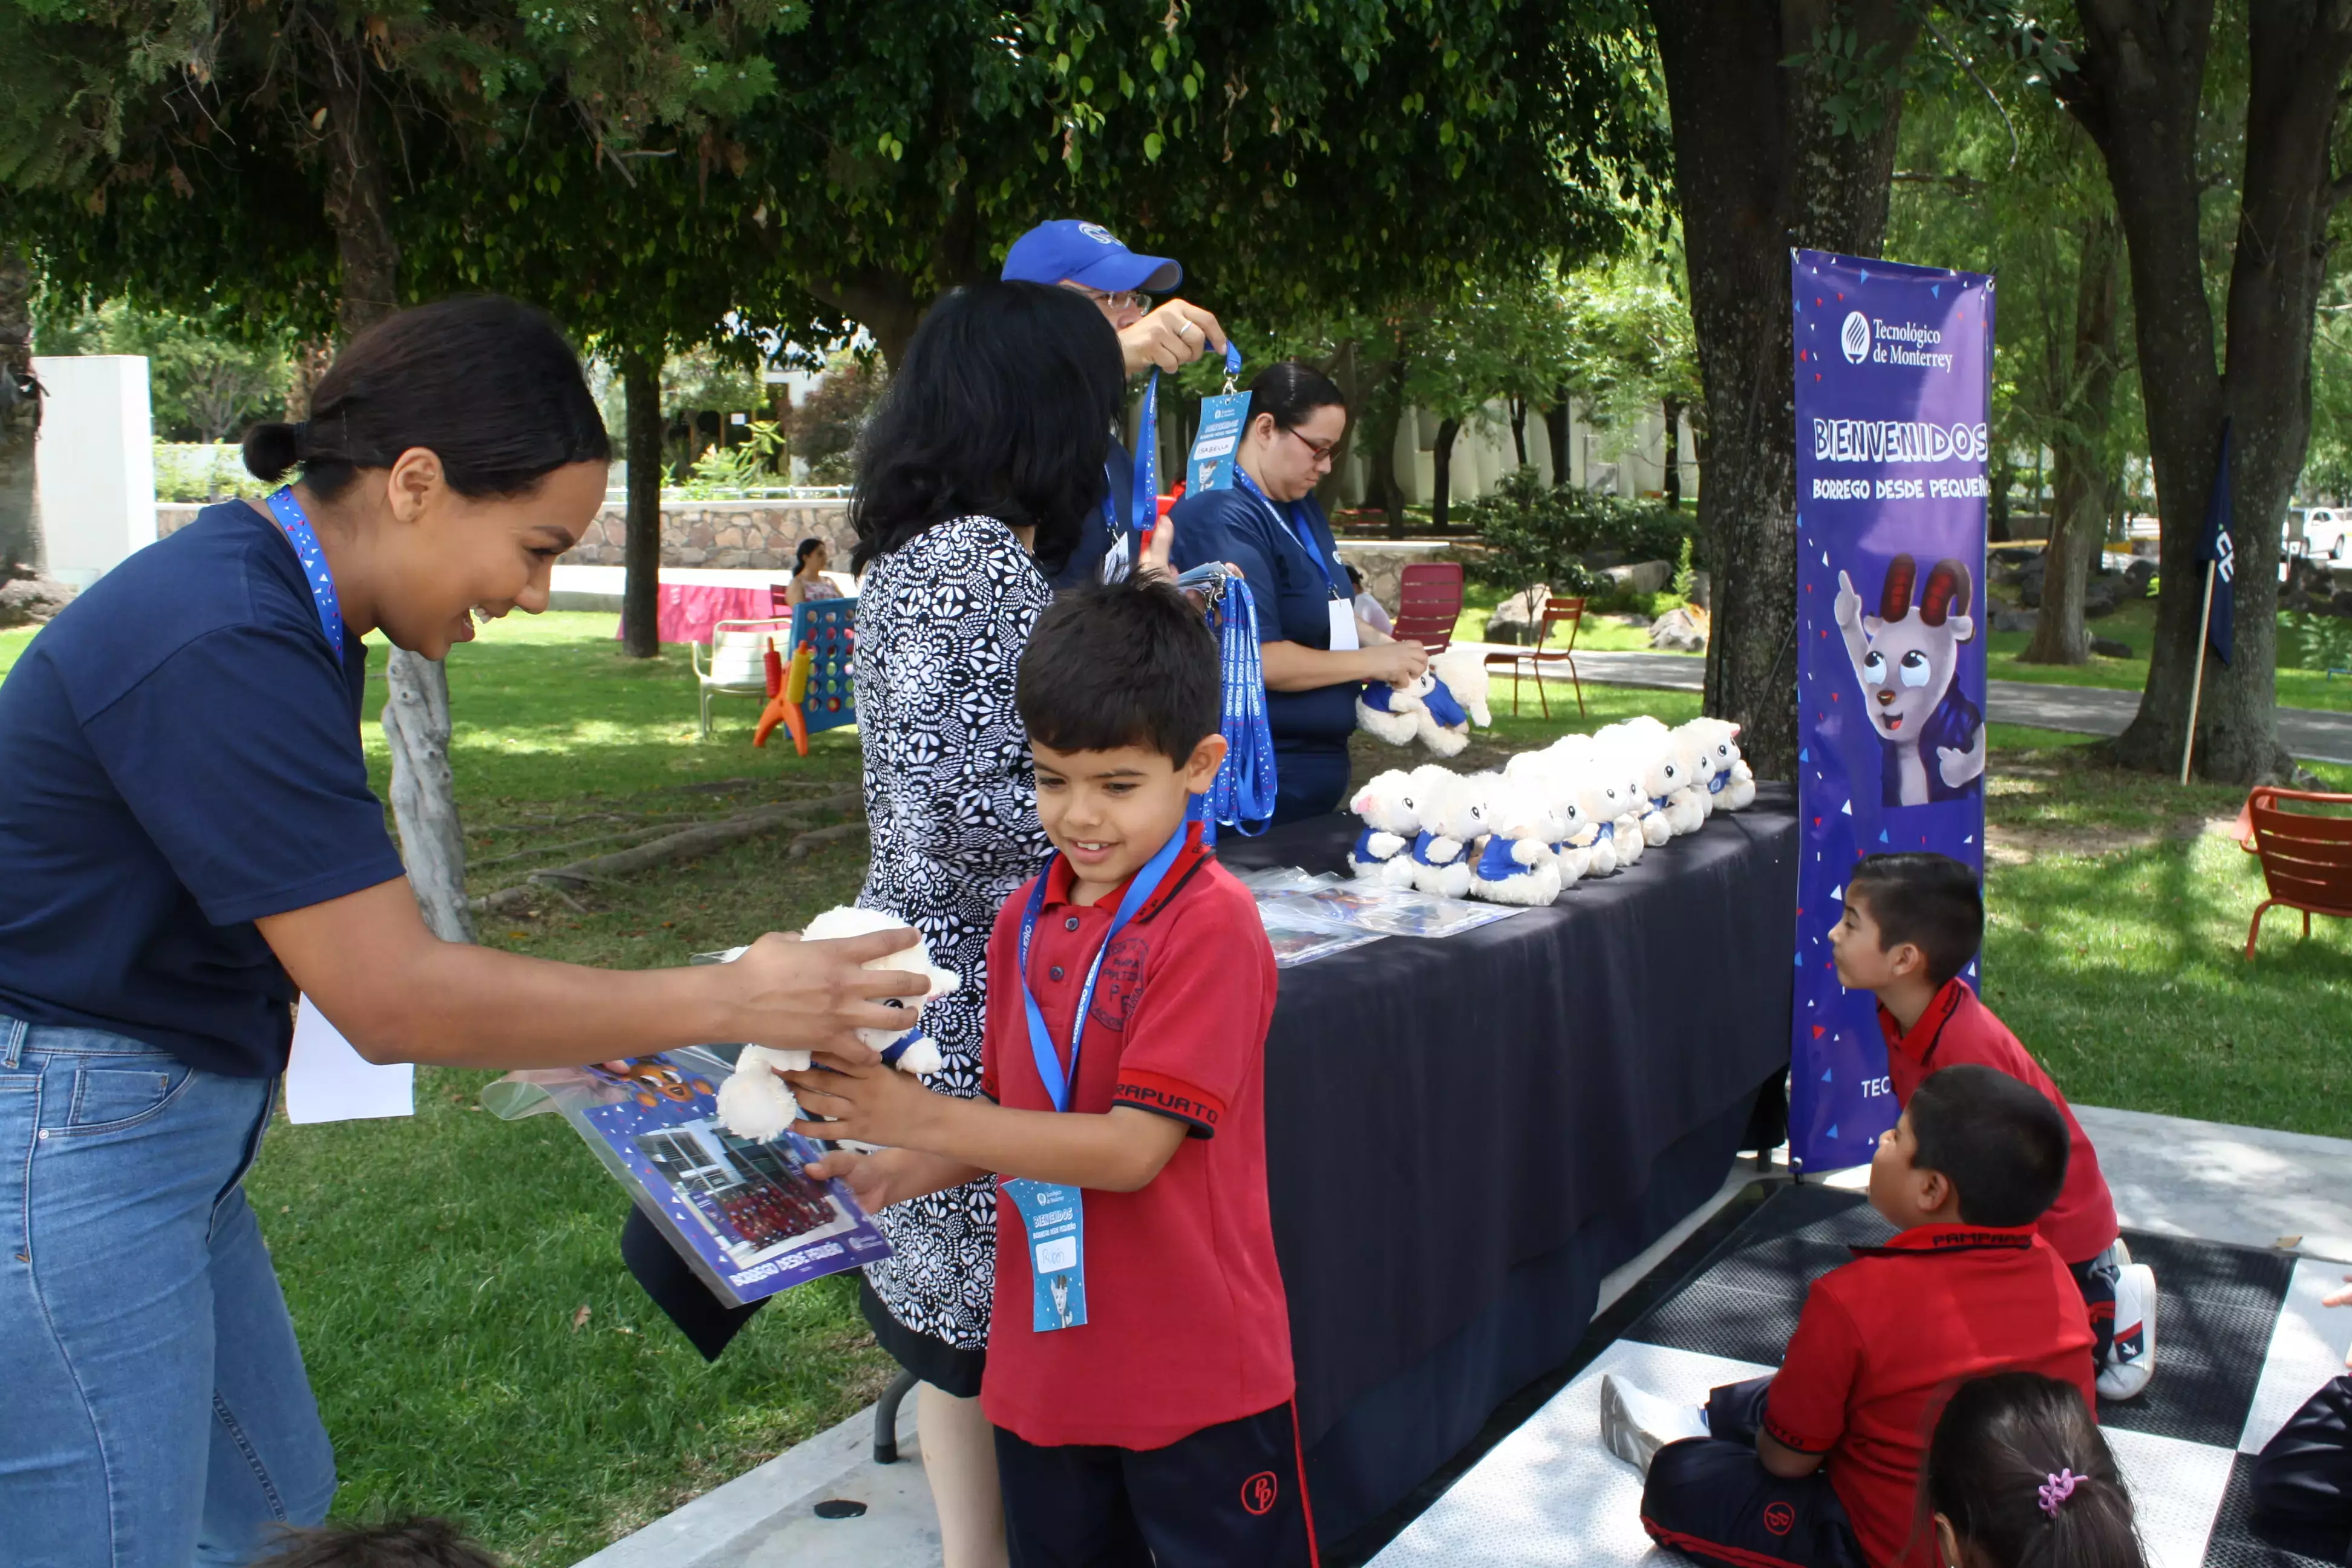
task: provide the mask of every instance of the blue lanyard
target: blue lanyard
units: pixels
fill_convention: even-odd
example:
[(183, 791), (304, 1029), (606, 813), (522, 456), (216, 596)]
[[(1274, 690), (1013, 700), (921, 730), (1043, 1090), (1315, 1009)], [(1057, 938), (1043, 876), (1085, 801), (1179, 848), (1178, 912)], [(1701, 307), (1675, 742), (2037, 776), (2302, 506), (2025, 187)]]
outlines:
[(1077, 1070), (1083, 1033), (1102, 965), (1112, 942), (1159, 888), (1186, 842), (1187, 829), (1181, 825), (1166, 844), (1132, 879), (1087, 973), (1073, 1022), (1068, 1068), (1065, 1073), (1053, 1038), (1029, 984), (1028, 967), (1031, 941), (1042, 910), (1051, 863), (1037, 875), (1024, 911), (1018, 946), (1018, 965), (1030, 1041), (1037, 1071), (1057, 1112), (1067, 1110)]
[(1220, 641), (1222, 702), (1221, 731), (1227, 743), (1227, 754), (1208, 791), (1192, 801), (1190, 815), (1202, 824), (1204, 844), (1214, 845), (1219, 824), (1229, 824), (1247, 837), (1263, 832), (1274, 811), (1277, 784), (1276, 757), (1271, 735), (1254, 600), (1246, 582), (1234, 576), (1225, 579), (1222, 595), (1213, 613)]
[(1143, 536), (1157, 522), (1157, 425), (1156, 404), (1160, 372), (1154, 370), (1148, 384), (1139, 416), (1137, 449), (1133, 456), (1128, 519), (1122, 523), (1114, 489), (1107, 488), (1102, 508), (1112, 545), (1105, 559), (1116, 558), (1122, 540), (1131, 541), (1139, 549)]
[(335, 584), (314, 530), (289, 487), (281, 487), (266, 500), (270, 511), (295, 551), (311, 591), (320, 622), (340, 666), (344, 657), (344, 627)]
[(1292, 502), (1286, 508), (1273, 501), (1253, 478), (1237, 463), (1233, 470), (1235, 485), (1254, 497), (1283, 521), (1307, 554), (1322, 571), (1333, 598), (1352, 601), (1353, 595), (1345, 588), (1345, 574), (1318, 545), (1305, 520), (1303, 502)]

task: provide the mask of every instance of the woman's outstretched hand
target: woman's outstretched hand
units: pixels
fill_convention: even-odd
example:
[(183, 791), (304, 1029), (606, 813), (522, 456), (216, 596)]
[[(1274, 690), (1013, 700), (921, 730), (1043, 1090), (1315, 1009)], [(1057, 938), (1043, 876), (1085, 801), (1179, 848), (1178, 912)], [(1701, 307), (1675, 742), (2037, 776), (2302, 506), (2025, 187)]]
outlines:
[(919, 938), (913, 928), (902, 927), (854, 937), (812, 942), (784, 932), (763, 935), (723, 971), (736, 989), (731, 1000), (742, 1021), (730, 1037), (772, 1048), (825, 1051), (853, 1063), (875, 1060), (875, 1054), (855, 1033), (860, 1029), (903, 1030), (909, 1015), (887, 1005), (887, 999), (920, 996), (929, 985), (925, 974), (899, 969), (867, 970), (862, 965), (911, 947)]

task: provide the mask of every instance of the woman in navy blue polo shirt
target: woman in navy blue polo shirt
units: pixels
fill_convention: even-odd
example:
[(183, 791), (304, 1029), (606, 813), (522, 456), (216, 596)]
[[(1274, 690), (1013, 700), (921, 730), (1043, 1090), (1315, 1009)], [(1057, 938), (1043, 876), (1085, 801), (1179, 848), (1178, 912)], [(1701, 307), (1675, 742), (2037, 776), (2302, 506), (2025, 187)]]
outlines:
[(259, 426), (246, 440), (247, 464), (264, 479), (301, 472), (266, 503), (226, 502), (115, 568), (41, 631), (0, 687), (0, 1331), (9, 1364), (0, 1450), (0, 1556), (54, 1567), (247, 1562), (274, 1522), (316, 1523), (334, 1491), (332, 1457), (243, 1179), (258, 1149), (289, 1050), (297, 986), (371, 1059), (488, 1067), (562, 1066), (714, 1040), (856, 1051), (854, 1027), (890, 1027), (902, 978), (855, 966), (905, 944), (901, 937), (808, 944), (765, 936), (735, 965), (615, 974), (437, 941), (425, 928), (368, 782), (360, 733), (368, 632), (436, 659), (472, 636), (472, 616), (545, 609), (551, 562), (573, 544), (603, 500), (609, 446), (575, 356), (549, 321), (509, 300), (477, 298), (409, 310), (357, 337), (318, 385), (308, 424)]
[(1340, 389), (1313, 368), (1294, 361), (1270, 365), (1250, 385), (1250, 412), (1231, 488), (1189, 495), (1171, 510), (1173, 560), (1181, 569), (1213, 560), (1237, 565), (1254, 591), (1277, 774), (1275, 824), (1337, 810), (1347, 793), (1356, 700), (1366, 681), (1402, 682), (1418, 677), (1428, 662), (1421, 644), (1396, 641), (1363, 624), (1354, 612), (1354, 593), (1315, 491), (1347, 429), (1348, 411)]

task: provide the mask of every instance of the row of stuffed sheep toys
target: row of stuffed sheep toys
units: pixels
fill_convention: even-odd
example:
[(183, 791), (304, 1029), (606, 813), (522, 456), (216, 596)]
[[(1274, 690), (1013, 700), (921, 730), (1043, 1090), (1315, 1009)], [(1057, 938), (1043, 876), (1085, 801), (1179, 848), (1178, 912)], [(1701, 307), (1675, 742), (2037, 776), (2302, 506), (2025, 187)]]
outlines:
[(1610, 875), (1675, 836), (1696, 831), (1715, 809), (1740, 810), (1755, 799), (1755, 780), (1737, 744), (1738, 724), (1701, 718), (1672, 729), (1646, 715), (1510, 758), (1503, 770), (1463, 776), (1435, 764), (1377, 774), (1356, 796), (1352, 807), (1364, 823), (1349, 857), (1357, 878), (1433, 894), (1528, 906), (1549, 905), (1580, 878)]

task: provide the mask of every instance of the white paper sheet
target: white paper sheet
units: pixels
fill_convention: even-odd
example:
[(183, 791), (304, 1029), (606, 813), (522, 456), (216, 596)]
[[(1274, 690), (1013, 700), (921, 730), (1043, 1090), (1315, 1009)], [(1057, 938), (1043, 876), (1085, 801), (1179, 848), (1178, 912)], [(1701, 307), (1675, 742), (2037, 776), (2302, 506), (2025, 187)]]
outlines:
[(367, 1062), (305, 996), (299, 1006), (286, 1083), (287, 1111), (291, 1122), (307, 1123), (414, 1115), (414, 1064), (380, 1066)]

